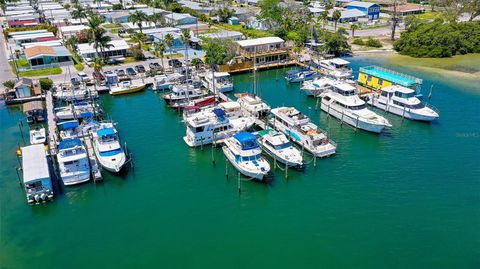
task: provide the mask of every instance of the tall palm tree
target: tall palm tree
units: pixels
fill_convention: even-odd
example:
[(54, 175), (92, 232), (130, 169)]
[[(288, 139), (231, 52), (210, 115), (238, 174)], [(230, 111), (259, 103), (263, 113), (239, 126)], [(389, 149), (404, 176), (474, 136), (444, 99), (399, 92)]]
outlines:
[(139, 47), (140, 45), (140, 48), (143, 42), (146, 37), (146, 35), (142, 33), (137, 33), (139, 32), (135, 33), (132, 37), (131, 35), (131, 41), (134, 43), (138, 43)]
[(148, 17), (148, 21), (149, 21), (155, 24), (155, 26), (161, 25), (160, 26), (166, 25), (165, 24), (165, 20), (162, 14), (160, 13), (155, 13), (149, 16)]
[(354, 23), (350, 25), (350, 28), (352, 37), (356, 36), (354, 34), (356, 29), (357, 30), (359, 27), (359, 25), (355, 23)]
[[(100, 74), (105, 63), (106, 62), (102, 59), (98, 57), (95, 57), (92, 62), (92, 66), (94, 70), (94, 74)], [(100, 76), (94, 76), (95, 80), (96, 79)]]
[[(102, 28), (98, 28), (97, 30), (93, 31), (89, 31), (89, 44), (92, 44), (96, 51), (96, 56), (101, 58), (104, 59), (105, 57), (105, 49), (107, 49), (113, 46), (110, 42), (111, 42), (111, 37), (105, 34), (108, 32), (106, 30)], [(99, 55), (99, 49), (101, 53), (100, 57)]]
[[(205, 63), (209, 65), (211, 69), (212, 75), (212, 79), (214, 76), (214, 72), (216, 64), (217, 65), (225, 64), (227, 56), (227, 52), (225, 46), (223, 46), (218, 43), (211, 40), (206, 44), (205, 49)], [(215, 96), (217, 95), (215, 82), (214, 84), (213, 82), (213, 92)]]
[(89, 44), (94, 44), (94, 47), (96, 51), (96, 54), (97, 58), (99, 54), (98, 52), (99, 46), (98, 44), (99, 38), (102, 34), (98, 33), (102, 31), (106, 31), (104, 29), (100, 27), (101, 21), (101, 20), (98, 15), (92, 14), (91, 15), (87, 20), (87, 22), (86, 26), (89, 27), (87, 34), (88, 36)]
[(334, 20), (334, 26), (335, 32), (337, 28), (337, 24), (340, 18), (341, 18), (341, 14), (340, 10), (336, 9), (336, 11), (335, 9), (332, 15), (332, 19)]
[(76, 35), (72, 35), (65, 41), (65, 45), (71, 49), (73, 51), (75, 51), (75, 47), (78, 43), (78, 39)]
[(139, 27), (139, 31), (143, 34), (142, 23), (148, 21), (148, 17), (147, 14), (141, 11), (138, 10), (134, 12), (129, 16), (129, 21), (134, 24), (135, 24)]
[(165, 73), (164, 62), (164, 54), (166, 50), (166, 46), (164, 42), (162, 41), (160, 42), (155, 42), (154, 45), (154, 51), (156, 56), (160, 55), (161, 59), (162, 68)]
[(73, 10), (70, 11), (70, 15), (71, 14), (73, 19), (79, 19), (81, 24), (83, 24), (82, 19), (86, 19), (87, 18), (87, 14), (85, 9), (80, 5), (75, 5)]
[(172, 53), (172, 49), (174, 42), (174, 38), (172, 34), (168, 33), (169, 34), (165, 35), (164, 39), (165, 45), (169, 47), (170, 53)]
[(326, 10), (321, 13), (319, 18), (321, 19), (323, 23), (323, 27), (321, 28), (325, 29), (325, 25), (327, 24), (328, 18), (328, 11)]

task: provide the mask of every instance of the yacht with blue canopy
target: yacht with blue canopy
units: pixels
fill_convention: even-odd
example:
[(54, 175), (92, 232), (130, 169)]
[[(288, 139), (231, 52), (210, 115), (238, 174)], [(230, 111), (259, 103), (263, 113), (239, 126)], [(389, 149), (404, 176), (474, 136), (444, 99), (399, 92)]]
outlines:
[(126, 156), (124, 151), (120, 143), (117, 131), (114, 127), (113, 123), (101, 123), (99, 128), (91, 131), (94, 143), (93, 147), (95, 152), (96, 157), (102, 167), (111, 172), (117, 173), (121, 170), (124, 165), (126, 161)]
[(84, 146), (79, 138), (69, 138), (61, 141), (58, 146), (58, 150), (57, 159), (59, 164), (60, 176), (65, 186), (79, 184), (90, 180), (90, 169), (88, 156), (86, 150)]
[(248, 132), (240, 132), (229, 138), (224, 141), (225, 144), (222, 149), (226, 157), (233, 166), (241, 173), (249, 179), (254, 179), (263, 181), (270, 170), (270, 166), (267, 160), (262, 155), (262, 151), (256, 140), (256, 136)]

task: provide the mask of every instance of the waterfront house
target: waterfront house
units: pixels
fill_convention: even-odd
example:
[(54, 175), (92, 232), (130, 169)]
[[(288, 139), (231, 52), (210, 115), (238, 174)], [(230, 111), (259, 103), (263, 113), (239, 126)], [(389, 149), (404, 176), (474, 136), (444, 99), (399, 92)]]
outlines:
[(72, 57), (71, 53), (63, 46), (45, 46), (39, 45), (30, 47), (24, 49), (25, 58), (27, 59), (29, 63), (31, 68), (37, 68), (50, 67), (53, 65), (64, 65), (73, 64)]
[[(399, 16), (404, 16), (417, 14), (421, 14), (425, 13), (425, 8), (419, 5), (410, 4), (406, 4), (404, 5), (398, 5), (396, 9), (397, 14), (401, 15)], [(391, 6), (383, 8), (384, 11), (388, 13), (393, 13), (394, 9), (393, 6)]]
[(380, 11), (380, 7), (378, 4), (367, 2), (354, 1), (347, 4), (346, 5), (347, 9), (350, 10), (356, 9), (360, 11), (367, 16), (369, 20), (378, 20), (379, 18)]
[(39, 96), (42, 94), (41, 89), (39, 81), (32, 79), (23, 77), (16, 83), (13, 89), (6, 89), (4, 93), (7, 104), (13, 104), (17, 102), (15, 101), (21, 99), (27, 100), (32, 97)]
[[(118, 58), (122, 58), (127, 56), (128, 51), (130, 47), (125, 40), (122, 39), (118, 40), (113, 40), (108, 43), (112, 46), (105, 48), (103, 53), (105, 57)], [(96, 52), (95, 47), (94, 49), (93, 44), (84, 43), (77, 45), (78, 54), (82, 57), (87, 61), (90, 61), (95, 58)], [(101, 53), (100, 51), (99, 49), (99, 53)]]
[(199, 35), (204, 38), (227, 39), (230, 39), (235, 41), (242, 40), (244, 39), (244, 35), (240, 32), (234, 31), (220, 30), (220, 31), (212, 33), (207, 33)]

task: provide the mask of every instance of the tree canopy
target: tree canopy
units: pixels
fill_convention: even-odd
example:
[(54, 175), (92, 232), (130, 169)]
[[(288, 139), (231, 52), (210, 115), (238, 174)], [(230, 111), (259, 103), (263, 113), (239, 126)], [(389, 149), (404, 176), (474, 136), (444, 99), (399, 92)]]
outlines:
[(401, 34), (401, 37), (394, 44), (394, 49), (402, 54), (417, 57), (450, 57), (459, 54), (476, 53), (480, 53), (480, 22), (466, 22), (460, 23), (454, 22), (446, 23), (441, 19), (437, 19), (432, 22), (425, 22), (409, 16), (405, 21), (407, 30)]

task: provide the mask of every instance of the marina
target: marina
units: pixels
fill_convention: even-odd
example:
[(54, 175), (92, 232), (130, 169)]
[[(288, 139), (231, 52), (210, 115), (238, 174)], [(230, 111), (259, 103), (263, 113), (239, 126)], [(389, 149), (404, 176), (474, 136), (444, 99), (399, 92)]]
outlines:
[[(105, 113), (118, 121), (119, 130), (123, 137), (129, 141), (129, 147), (135, 151), (135, 172), (120, 176), (103, 172), (103, 184), (85, 184), (68, 188), (48, 206), (53, 211), (63, 211), (62, 216), (53, 216), (55, 222), (66, 223), (63, 219), (74, 215), (60, 208), (62, 204), (71, 203), (83, 214), (95, 207), (107, 206), (111, 210), (116, 210), (112, 203), (120, 203), (130, 211), (111, 215), (108, 220), (101, 217), (101, 212), (94, 209), (93, 213), (103, 225), (115, 220), (121, 228), (134, 223), (141, 229), (153, 229), (154, 224), (161, 224), (172, 230), (175, 235), (162, 231), (148, 233), (154, 238), (162, 237), (166, 243), (149, 241), (145, 244), (166, 250), (168, 244), (180, 239), (176, 236), (182, 230), (187, 229), (187, 225), (170, 222), (167, 218), (178, 215), (173, 211), (195, 209), (213, 218), (208, 211), (231, 216), (230, 210), (238, 210), (237, 201), (246, 202), (249, 211), (257, 209), (278, 211), (290, 217), (298, 216), (297, 212), (317, 212), (317, 216), (303, 217), (303, 222), (315, 221), (332, 216), (335, 207), (335, 215), (347, 219), (354, 218), (357, 223), (377, 215), (367, 209), (373, 205), (363, 202), (363, 195), (373, 195), (384, 204), (375, 206), (386, 211), (393, 209), (392, 199), (403, 201), (413, 199), (422, 205), (423, 199), (409, 194), (391, 197), (377, 192), (376, 187), (388, 192), (393, 186), (407, 191), (411, 187), (403, 180), (397, 180), (381, 166), (371, 166), (372, 163), (394, 162), (421, 171), (420, 175), (410, 178), (432, 189), (439, 192), (439, 187), (433, 182), (423, 182), (421, 176), (431, 173), (429, 169), (441, 169), (446, 176), (453, 174), (422, 157), (427, 152), (438, 154), (438, 150), (431, 146), (443, 140), (445, 128), (458, 128), (460, 123), (452, 123), (452, 115), (446, 114), (451, 95), (437, 91), (431, 101), (443, 111), (440, 125), (436, 120), (430, 124), (402, 121), (402, 117), (386, 114), (385, 116), (393, 126), (387, 133), (376, 135), (365, 132), (357, 132), (321, 111), (320, 106), (316, 108), (316, 98), (307, 97), (300, 92), (300, 84), (289, 84), (283, 79), (276, 80), (276, 70), (258, 72), (258, 89), (262, 94), (261, 98), (273, 108), (284, 106), (293, 106), (305, 114), (318, 126), (325, 129), (338, 146), (338, 153), (329, 158), (316, 161), (317, 168), (313, 167), (313, 159), (308, 155), (304, 156), (305, 168), (300, 171), (289, 169), (287, 178), (280, 161), (275, 165), (272, 157), (263, 156), (269, 163), (273, 180), (268, 185), (255, 182), (241, 182), (241, 195), (236, 195), (238, 187), (238, 172), (226, 158), (221, 147), (189, 148), (181, 138), (185, 133), (185, 126), (179, 113), (166, 105), (159, 93), (148, 90), (130, 95), (110, 96), (106, 94), (98, 96)], [(203, 201), (204, 210), (180, 201), (178, 205), (163, 208), (164, 214), (157, 214), (148, 208), (150, 203), (135, 198), (145, 196), (147, 200), (168, 203), (181, 197), (187, 200), (195, 197), (199, 199), (216, 196), (207, 203)], [(232, 76), (236, 93), (252, 92), (251, 75), (245, 74)], [(350, 224), (328, 220), (319, 226), (325, 232), (332, 233), (349, 229)], [(292, 202), (288, 195), (294, 195), (299, 199), (303, 197), (313, 204), (293, 209), (285, 206)], [(397, 159), (405, 154), (405, 144), (411, 139), (416, 139), (418, 152), (411, 152), (407, 159)], [(72, 229), (97, 235), (101, 232), (86, 230), (84, 220), (77, 224), (72, 224)], [(198, 245), (217, 246), (215, 242), (208, 241), (207, 236), (201, 236), (192, 243)], [(231, 240), (245, 244), (259, 235), (250, 234), (243, 239), (231, 234)], [(293, 229), (303, 229), (312, 234), (319, 228), (297, 224)], [(346, 202), (363, 215), (355, 216), (344, 209)], [(16, 202), (10, 206), (19, 207), (21, 197), (13, 188), (12, 197)], [(219, 94), (219, 98), (225, 100), (236, 100), (235, 94)], [(265, 247), (270, 246), (268, 253), (284, 251), (267, 243), (260, 243)], [(175, 178), (159, 175), (159, 171), (175, 171)], [(202, 221), (192, 231), (198, 232), (207, 226), (209, 222)], [(451, 86), (437, 82), (438, 87), (444, 87), (448, 93), (456, 90)], [(322, 247), (305, 239), (297, 240), (310, 247)], [(152, 224), (142, 223), (138, 218), (145, 215), (150, 217)], [(230, 234), (227, 227), (218, 227), (214, 230), (223, 234)], [(346, 248), (333, 239), (328, 239), (336, 249)], [(240, 217), (222, 221), (227, 225), (234, 225)], [(276, 201), (277, 205), (264, 203), (265, 195)], [(9, 144), (16, 144), (8, 135), (8, 130), (2, 130)], [(43, 251), (52, 252), (56, 248), (47, 244), (42, 247)], [(277, 242), (273, 232), (265, 232), (270, 241)], [(108, 197), (95, 190), (99, 186), (109, 192)], [(279, 228), (284, 232), (293, 226), (280, 223)], [(66, 263), (67, 256), (63, 254), (59, 256), (59, 263)], [(366, 63), (352, 61), (355, 70)], [(180, 163), (186, 164), (187, 168), (171, 170)], [(350, 171), (363, 171), (360, 176), (351, 175)], [(18, 113), (13, 115), (12, 122), (24, 115)], [(400, 213), (394, 217), (398, 222), (405, 216)], [(62, 237), (55, 234), (53, 239), (61, 243)], [(213, 207), (212, 202), (226, 204), (221, 207)], [(421, 159), (422, 163), (411, 163), (412, 158)], [(167, 141), (153, 145), (145, 141)], [(477, 173), (470, 162), (471, 176)], [(383, 224), (389, 224), (389, 219), (379, 218)], [(380, 233), (388, 234), (391, 230), (385, 227)], [(206, 260), (199, 257), (199, 264), (207, 264)], [(382, 184), (381, 174), (390, 184)], [(80, 264), (87, 264), (78, 258), (72, 259)], [(121, 198), (127, 196), (132, 197), (129, 203)], [(192, 189), (174, 188), (180, 184)], [(390, 244), (375, 238), (377, 244)], [(42, 214), (43, 222), (52, 217)], [(433, 226), (433, 230), (440, 231), (440, 224)], [(138, 112), (132, 115), (125, 106)], [(246, 217), (252, 213), (241, 212), (241, 217)], [(328, 206), (323, 204), (324, 198), (331, 202)], [(12, 116), (2, 113), (3, 120)], [(349, 203), (340, 198), (348, 195)], [(466, 145), (457, 137), (458, 145)], [(86, 197), (76, 196), (78, 192), (84, 193)], [(427, 223), (420, 217), (420, 226)], [(409, 244), (398, 237), (400, 244)], [(474, 113), (471, 108), (464, 113)], [(7, 228), (7, 233), (13, 232), (12, 228)], [(106, 243), (100, 242), (100, 246), (106, 247)], [(465, 153), (476, 155), (472, 150)], [(256, 120), (257, 124), (266, 123)], [(247, 228), (239, 227), (242, 232)], [(253, 220), (244, 220), (252, 224)], [(279, 265), (273, 261), (270, 265)], [(23, 240), (30, 240), (20, 235)], [(186, 238), (179, 241), (186, 243)], [(185, 216), (180, 219), (191, 219)], [(472, 98), (470, 94), (462, 93)], [(141, 204), (144, 208), (138, 209)]]

